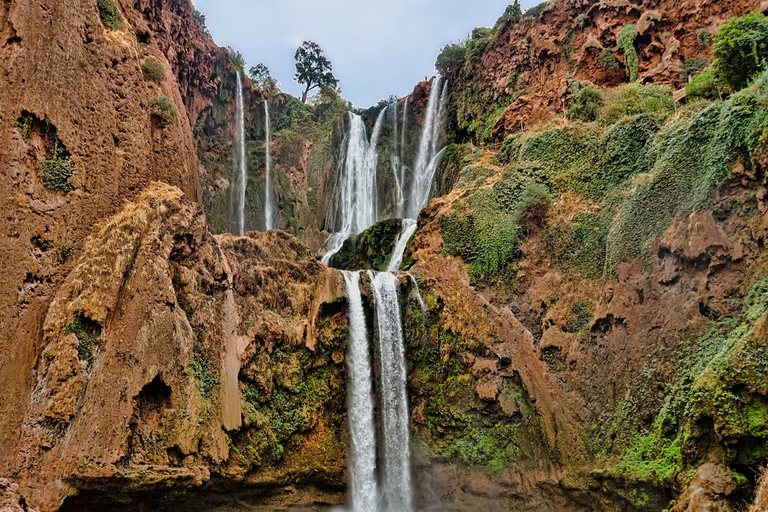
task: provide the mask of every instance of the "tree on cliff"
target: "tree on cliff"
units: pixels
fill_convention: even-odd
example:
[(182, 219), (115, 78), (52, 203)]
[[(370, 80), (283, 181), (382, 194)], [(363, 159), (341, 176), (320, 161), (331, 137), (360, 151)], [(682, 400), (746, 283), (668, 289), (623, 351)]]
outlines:
[(249, 77), (256, 87), (268, 96), (273, 96), (279, 92), (279, 84), (276, 79), (273, 78), (267, 66), (262, 63), (260, 63), (255, 66), (252, 66), (249, 70)]
[(323, 51), (318, 44), (310, 41), (306, 41), (296, 50), (295, 57), (296, 73), (294, 79), (297, 83), (305, 86), (302, 96), (302, 102), (306, 103), (307, 97), (310, 91), (317, 88), (330, 87), (335, 87), (339, 81), (333, 76), (331, 62), (323, 55)]

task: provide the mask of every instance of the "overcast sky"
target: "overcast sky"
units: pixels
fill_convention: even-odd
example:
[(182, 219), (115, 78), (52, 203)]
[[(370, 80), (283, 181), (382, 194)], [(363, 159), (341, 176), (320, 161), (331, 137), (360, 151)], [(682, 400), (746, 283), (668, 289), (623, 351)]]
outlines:
[[(416, 83), (434, 74), (434, 60), (445, 44), (464, 38), (476, 26), (491, 26), (513, 0), (214, 0), (194, 0), (197, 8), (206, 14), (209, 28), (216, 42), (223, 46), (232, 46), (243, 54), (249, 66), (264, 62), (285, 91), (299, 96), (299, 86), (292, 80), (294, 72), (293, 54), (303, 40), (312, 40), (320, 44), (332, 64), (344, 97), (361, 107), (367, 107), (392, 94), (402, 96), (408, 94)], [(523, 9), (534, 6), (540, 0), (522, 0)]]

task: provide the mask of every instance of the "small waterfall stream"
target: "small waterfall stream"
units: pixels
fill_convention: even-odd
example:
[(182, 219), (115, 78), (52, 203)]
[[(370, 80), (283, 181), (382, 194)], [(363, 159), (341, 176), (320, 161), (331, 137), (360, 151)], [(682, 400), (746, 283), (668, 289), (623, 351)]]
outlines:
[(266, 158), (265, 201), (265, 230), (270, 230), (275, 229), (274, 216), (275, 211), (273, 202), (274, 194), (271, 175), (271, 139), (270, 116), (268, 102), (265, 98), (264, 104), (265, 114), (265, 140)]
[(412, 219), (403, 219), (403, 228), (397, 240), (388, 266), (387, 271), (392, 272), (398, 271), (402, 262), (407, 243), (416, 230), (417, 226), (417, 222)]
[(234, 222), (230, 222), (233, 234), (241, 236), (245, 233), (245, 207), (247, 180), (247, 163), (245, 145), (245, 120), (242, 77), (240, 71), (237, 72), (236, 111), (237, 137), (237, 156), (235, 173), (231, 199), (233, 205), (232, 210), (234, 217)]
[(372, 392), (372, 376), (366, 323), (361, 294), (359, 286), (360, 272), (343, 272), (349, 298), (349, 341), (347, 363), (349, 371), (348, 412), (351, 444), (350, 442), (349, 466), (352, 512), (375, 512), (378, 497), (376, 475), (376, 456), (373, 397)]
[(433, 80), (429, 98), (426, 116), (420, 142), (418, 156), (414, 165), (410, 201), (408, 206), (407, 217), (416, 218), (421, 210), (428, 202), (430, 195), (435, 173), (445, 149), (437, 149), (440, 141), (440, 134), (444, 126), (447, 109), (448, 87), (444, 78), (439, 77)]
[(381, 472), (382, 496), (385, 510), (393, 512), (409, 512), (413, 509), (411, 480), (409, 415), (406, 385), (406, 374), (404, 340), (397, 287), (397, 276), (391, 272), (379, 273), (369, 272), (375, 297), (381, 384), (379, 392), (380, 412), (383, 435), (383, 467)]

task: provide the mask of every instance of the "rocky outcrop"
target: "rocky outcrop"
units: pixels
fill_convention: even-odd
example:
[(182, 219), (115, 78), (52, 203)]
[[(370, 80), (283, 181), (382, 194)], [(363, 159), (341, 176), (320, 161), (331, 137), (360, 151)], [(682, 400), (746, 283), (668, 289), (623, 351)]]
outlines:
[[(193, 201), (201, 200), (197, 179), (198, 166), (191, 120), (203, 101), (197, 87), (207, 91), (205, 66), (185, 67), (201, 60), (206, 52), (220, 52), (204, 41), (201, 28), (189, 20), (182, 21), (182, 15), (192, 7), (188, 2), (156, 2), (141, 9), (126, 1), (119, 5), (122, 27), (113, 31), (102, 24), (96, 2), (35, 2), (15, 0), (0, 4), (0, 75), (2, 82), (0, 89), (0, 210), (6, 218), (1, 234), (0, 249), (5, 265), (0, 290), (3, 329), (0, 338), (0, 371), (5, 376), (6, 390), (0, 404), (0, 467), (7, 471), (35, 379), (34, 368), (44, 347), (43, 318), (94, 223), (114, 213), (126, 199), (133, 198), (154, 179), (177, 186)], [(164, 128), (153, 113), (152, 100), (157, 97), (167, 97), (169, 108), (180, 113)], [(150, 56), (159, 62), (166, 76), (159, 85), (144, 78), (141, 64)], [(54, 167), (41, 166), (46, 161)]]
[(341, 487), (344, 467), (344, 342), (337, 333), (347, 321), (337, 305), (340, 294), (339, 275), (309, 257), (308, 250), (289, 236), (278, 232), (236, 239), (226, 235), (216, 239), (208, 233), (200, 208), (185, 202), (179, 189), (155, 183), (134, 202), (128, 204), (85, 241), (81, 255), (46, 313), (43, 328), (43, 351), (15, 462), (25, 496), (42, 510), (57, 510), (62, 503), (88, 508), (109, 502), (118, 507), (119, 497), (147, 496), (162, 490), (200, 489), (213, 478), (269, 489), (290, 482)]

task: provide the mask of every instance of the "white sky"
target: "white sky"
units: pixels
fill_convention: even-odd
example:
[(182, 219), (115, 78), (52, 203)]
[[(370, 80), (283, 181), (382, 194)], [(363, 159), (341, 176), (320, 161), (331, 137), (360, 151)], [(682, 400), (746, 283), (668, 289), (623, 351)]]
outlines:
[[(513, 0), (199, 0), (194, 0), (197, 8), (206, 14), (208, 26), (216, 42), (223, 46), (232, 46), (243, 54), (249, 67), (263, 61), (284, 90), (298, 96), (301, 88), (293, 81), (294, 67), (293, 54), (303, 40), (312, 40), (320, 44), (332, 64), (344, 97), (361, 107), (367, 107), (392, 94), (402, 96), (408, 94), (416, 83), (434, 74), (434, 62), (441, 48), (446, 44), (464, 38), (476, 26), (491, 26)], [(537, 4), (540, 0), (522, 0), (523, 10)]]

